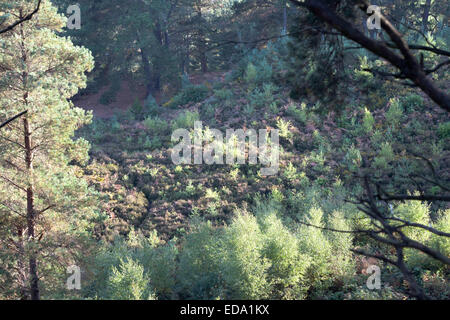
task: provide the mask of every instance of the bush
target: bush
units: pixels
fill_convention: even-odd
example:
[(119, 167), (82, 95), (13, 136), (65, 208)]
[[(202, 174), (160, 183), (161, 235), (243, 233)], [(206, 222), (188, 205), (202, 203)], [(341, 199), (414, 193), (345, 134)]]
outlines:
[(306, 109), (306, 104), (302, 102), (299, 109), (296, 105), (290, 105), (287, 110), (287, 114), (293, 118), (294, 118), (294, 120), (301, 124), (306, 124), (308, 117), (308, 115)]
[(397, 127), (401, 121), (402, 120), (403, 112), (398, 99), (391, 99), (390, 102), (390, 106), (388, 111), (387, 111), (385, 116), (388, 123), (390, 125), (394, 127)]
[(128, 257), (124, 260), (120, 259), (120, 264), (118, 268), (113, 266), (112, 271), (109, 278), (108, 285), (109, 298), (115, 300), (132, 300), (155, 299), (149, 287), (149, 280), (147, 276), (144, 272), (143, 266)]
[(162, 109), (158, 104), (153, 96), (150, 94), (146, 99), (144, 104), (144, 108), (145, 116), (157, 116), (161, 114), (163, 110)]
[(226, 101), (231, 100), (233, 96), (233, 92), (229, 89), (218, 89), (220, 90), (215, 90), (214, 94), (219, 100)]
[(253, 61), (249, 62), (246, 68), (244, 76), (244, 81), (249, 85), (249, 90), (253, 90), (258, 86), (271, 81), (273, 73), (272, 67), (267, 61), (264, 57), (260, 62), (256, 63)]
[(194, 112), (186, 111), (178, 116), (172, 123), (172, 129), (175, 130), (180, 128), (189, 129), (194, 127), (194, 122), (199, 120), (200, 118), (198, 112)]
[(206, 120), (210, 121), (210, 123), (214, 124), (215, 120), (215, 111), (216, 111), (213, 105), (209, 104), (204, 104), (201, 109), (201, 113), (202, 119), (206, 119)]
[(157, 117), (151, 118), (153, 117), (148, 117), (150, 118), (145, 119), (143, 123), (147, 129), (151, 132), (152, 135), (164, 136), (164, 135), (168, 134), (169, 126), (169, 124), (164, 120)]
[[(233, 79), (244, 79), (249, 85), (254, 87), (260, 84), (270, 82), (276, 78), (282, 78), (287, 68), (287, 66), (285, 62), (289, 52), (287, 44), (288, 41), (285, 37), (274, 42), (268, 42), (266, 47), (262, 49), (255, 49), (241, 59), (232, 74)], [(252, 70), (254, 66), (256, 72)]]
[(270, 285), (267, 278), (267, 272), (270, 266), (268, 259), (263, 257), (263, 251), (264, 243), (263, 236), (255, 217), (247, 214), (240, 214), (235, 218), (230, 226), (226, 228), (223, 241), (224, 255), (221, 266), (224, 281), (228, 290), (227, 295), (227, 299), (243, 299), (247, 300), (254, 299), (265, 299), (269, 297), (269, 293)]
[[(439, 236), (433, 233), (430, 238), (430, 246), (437, 251), (441, 252), (445, 256), (450, 257), (450, 237)], [(441, 231), (446, 233), (450, 233), (450, 209), (445, 210), (447, 211), (442, 212), (442, 216), (440, 217), (438, 221), (433, 224), (433, 227)]]
[[(300, 252), (306, 255), (314, 258), (308, 271), (308, 280), (310, 285), (317, 288), (320, 288), (323, 282), (331, 277), (331, 265), (330, 258), (334, 254), (332, 246), (326, 237), (323, 231), (315, 227), (301, 226), (298, 232)], [(307, 220), (305, 221), (311, 225), (319, 227), (325, 227), (323, 220), (323, 210), (316, 208), (310, 210)]]
[(420, 110), (424, 105), (424, 101), (422, 97), (420, 95), (416, 94), (410, 94), (404, 98), (402, 102), (402, 106), (404, 110), (410, 112), (414, 110)]
[(165, 104), (164, 105), (165, 107), (174, 108), (181, 105), (185, 105), (189, 103), (197, 103), (202, 101), (206, 99), (209, 95), (209, 89), (204, 85), (190, 85), (184, 89), (178, 94)]
[(209, 223), (201, 222), (193, 222), (192, 232), (187, 235), (183, 243), (179, 259), (180, 263), (178, 277), (181, 293), (184, 298), (197, 299), (214, 299), (218, 297), (222, 294), (220, 288), (224, 286), (220, 282), (220, 265), (221, 261), (220, 256), (221, 253), (220, 246), (221, 233)]
[(251, 117), (253, 116), (255, 112), (255, 109), (252, 105), (248, 104), (244, 107), (243, 112), (247, 117)]
[(386, 142), (382, 144), (381, 149), (378, 155), (375, 157), (374, 162), (375, 167), (379, 169), (388, 169), (389, 163), (393, 161), (395, 159), (395, 155), (390, 143)]
[(278, 118), (277, 121), (277, 127), (279, 131), (279, 136), (286, 139), (291, 139), (293, 136), (292, 132), (290, 130), (291, 126), (291, 122), (290, 121), (286, 121), (281, 118)]
[(270, 295), (271, 299), (304, 299), (309, 286), (304, 281), (305, 273), (310, 264), (310, 258), (300, 253), (298, 239), (284, 226), (282, 222), (277, 216), (274, 207), (268, 206), (269, 210), (256, 212), (264, 237), (264, 243), (262, 251), (263, 257), (268, 259), (270, 263), (270, 267), (267, 272), (267, 279), (271, 286)]
[(444, 122), (446, 123), (441, 123), (438, 128), (438, 134), (441, 139), (446, 139), (450, 137), (450, 122)]
[(353, 145), (352, 145), (347, 152), (344, 159), (346, 164), (351, 171), (355, 171), (361, 166), (362, 162), (362, 156), (360, 150)]
[(177, 265), (176, 261), (178, 254), (178, 250), (173, 242), (170, 242), (164, 246), (154, 247), (147, 245), (149, 244), (143, 246), (135, 255), (138, 260), (144, 267), (151, 280), (152, 288), (161, 299), (167, 299), (171, 298), (175, 288), (176, 282), (176, 273)]
[(263, 88), (262, 90), (258, 89), (253, 90), (249, 97), (250, 103), (251, 106), (257, 108), (261, 108), (270, 106), (274, 101), (274, 97), (273, 94), (275, 90), (276, 89), (274, 85), (270, 84), (264, 84)]
[(114, 80), (111, 85), (109, 89), (102, 94), (99, 100), (100, 103), (104, 105), (108, 105), (116, 101), (116, 97), (119, 91), (121, 86), (120, 81), (116, 80)]
[(141, 120), (145, 119), (145, 113), (143, 105), (141, 103), (137, 97), (134, 101), (133, 105), (131, 106), (130, 111), (133, 116), (134, 119), (139, 121), (143, 121)]
[(245, 72), (244, 80), (245, 80), (247, 84), (252, 84), (254, 87), (256, 84), (256, 80), (258, 76), (258, 72), (256, 67), (253, 63), (249, 63)]
[(367, 108), (365, 108), (363, 121), (362, 128), (365, 134), (370, 134), (372, 133), (375, 122), (375, 121), (372, 114), (371, 113)]

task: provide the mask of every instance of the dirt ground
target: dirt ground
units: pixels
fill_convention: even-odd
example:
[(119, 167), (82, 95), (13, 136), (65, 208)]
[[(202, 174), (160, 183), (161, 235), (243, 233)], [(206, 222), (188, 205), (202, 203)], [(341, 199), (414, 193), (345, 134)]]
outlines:
[(99, 92), (95, 94), (79, 96), (73, 101), (75, 106), (82, 108), (86, 110), (93, 110), (94, 116), (101, 118), (110, 118), (114, 114), (115, 110), (125, 110), (129, 109), (137, 97), (142, 103), (145, 99), (146, 90), (144, 86), (137, 86), (131, 89), (129, 82), (123, 81), (120, 88), (116, 98), (116, 101), (111, 103), (108, 105), (104, 105), (99, 102), (100, 98), (104, 92), (108, 90), (108, 87), (102, 88)]

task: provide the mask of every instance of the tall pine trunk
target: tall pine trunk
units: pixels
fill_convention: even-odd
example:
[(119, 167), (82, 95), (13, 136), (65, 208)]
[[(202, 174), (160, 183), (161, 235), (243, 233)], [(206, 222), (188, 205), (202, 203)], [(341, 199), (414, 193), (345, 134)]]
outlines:
[(29, 180), (26, 191), (27, 195), (27, 214), (26, 212), (28, 242), (31, 243), (31, 247), (29, 259), (29, 270), (30, 292), (31, 300), (40, 300), (39, 281), (37, 267), (38, 267), (37, 256), (35, 244), (35, 232), (36, 214), (34, 200), (34, 189), (32, 177), (33, 177), (33, 150), (30, 127), (27, 116), (23, 119), (24, 131), (24, 136), (25, 158), (27, 173)]

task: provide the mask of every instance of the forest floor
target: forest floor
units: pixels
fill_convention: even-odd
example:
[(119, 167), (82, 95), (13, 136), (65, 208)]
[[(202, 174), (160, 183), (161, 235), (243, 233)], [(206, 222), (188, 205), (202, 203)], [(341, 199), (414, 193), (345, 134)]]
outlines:
[(129, 109), (137, 97), (142, 103), (145, 99), (145, 86), (132, 86), (130, 82), (122, 81), (119, 92), (117, 94), (115, 101), (107, 105), (102, 104), (99, 102), (100, 98), (109, 88), (108, 86), (101, 88), (97, 93), (78, 96), (73, 103), (78, 107), (88, 110), (92, 110), (95, 116), (101, 118), (110, 118), (117, 110), (121, 110), (125, 111)]

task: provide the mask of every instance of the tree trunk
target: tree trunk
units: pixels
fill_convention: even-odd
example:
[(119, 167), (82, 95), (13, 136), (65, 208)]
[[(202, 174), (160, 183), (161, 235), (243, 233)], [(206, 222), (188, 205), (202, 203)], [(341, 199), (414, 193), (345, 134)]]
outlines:
[(141, 47), (141, 57), (143, 65), (145, 78), (146, 80), (146, 97), (147, 97), (152, 93), (153, 89), (153, 87), (152, 83), (154, 79), (153, 78), (150, 63), (145, 49)]
[(198, 35), (198, 39), (197, 44), (199, 52), (199, 56), (201, 67), (202, 74), (203, 73), (207, 73), (208, 71), (208, 61), (206, 51), (206, 42), (204, 33), (203, 24), (205, 22), (202, 15), (202, 11), (200, 7), (201, 6), (197, 6), (197, 19), (199, 24)]
[(31, 247), (29, 259), (29, 270), (30, 292), (31, 300), (39, 300), (40, 298), (38, 273), (37, 268), (38, 265), (37, 260), (37, 255), (35, 245), (35, 232), (36, 214), (34, 200), (33, 171), (33, 150), (31, 136), (31, 131), (29, 125), (28, 118), (23, 118), (24, 130), (25, 159), (29, 181), (27, 188), (27, 215), (26, 213), (28, 242), (31, 243)]
[(28, 279), (28, 270), (26, 263), (23, 258), (25, 257), (24, 240), (24, 229), (20, 224), (17, 228), (17, 234), (18, 240), (16, 245), (19, 255), (17, 262), (18, 282), (19, 286), (19, 290), (20, 300), (29, 300), (29, 293), (28, 286), (29, 288)]
[(283, 10), (283, 25), (282, 34), (283, 36), (287, 34), (287, 0), (284, 1)]
[(202, 73), (207, 73), (208, 71), (208, 62), (206, 53), (203, 45), (201, 47), (202, 49), (200, 59), (201, 65), (201, 69)]
[(426, 0), (426, 2), (424, 6), (424, 10), (422, 18), (422, 31), (425, 35), (428, 31), (428, 22), (431, 6), (431, 0)]

